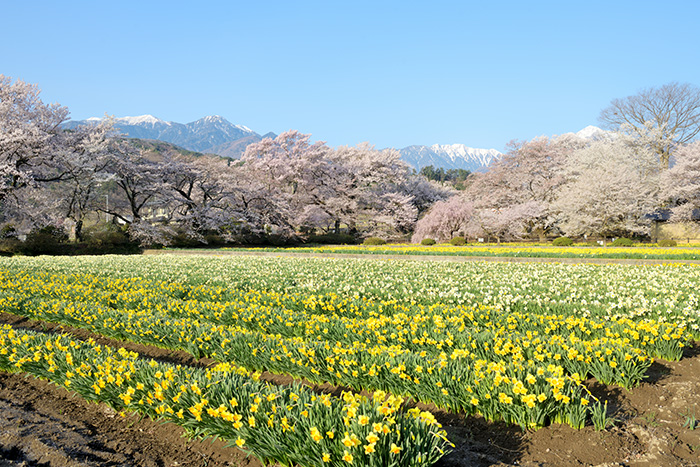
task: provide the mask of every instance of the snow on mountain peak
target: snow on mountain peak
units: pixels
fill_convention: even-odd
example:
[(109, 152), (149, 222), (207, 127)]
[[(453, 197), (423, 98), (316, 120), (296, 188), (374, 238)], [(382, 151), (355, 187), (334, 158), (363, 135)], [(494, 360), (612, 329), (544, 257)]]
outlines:
[(213, 115), (209, 116), (205, 116), (205, 117), (200, 120), (202, 120), (206, 122), (226, 122), (228, 121), (224, 118), (218, 115)]
[(605, 131), (593, 125), (590, 125), (575, 133), (576, 137), (577, 136), (584, 139), (589, 139), (601, 135), (605, 133)]
[[(186, 124), (162, 120), (152, 115), (148, 114), (137, 116), (113, 117), (115, 128), (125, 136), (131, 138), (159, 140), (171, 143), (189, 150), (201, 152), (206, 152), (223, 145), (247, 138), (251, 141), (257, 141), (259, 135), (246, 126), (233, 124), (220, 115), (210, 115)], [(81, 124), (93, 124), (103, 120), (104, 118), (93, 117), (87, 120), (70, 122), (64, 126), (71, 129)]]
[(206, 116), (195, 121), (187, 124), (188, 127), (196, 128), (209, 127), (209, 128), (213, 127), (217, 129), (217, 131), (222, 131), (230, 135), (235, 135), (237, 129), (237, 132), (241, 132), (247, 134), (255, 134), (255, 132), (246, 126), (233, 124), (223, 117), (218, 115), (213, 115), (209, 116)]
[(234, 125), (234, 127), (242, 131), (249, 133), (255, 133), (251, 129), (243, 125)]
[(255, 132), (249, 128), (243, 125), (233, 124), (223, 117), (218, 115), (213, 115), (209, 116), (206, 116), (192, 123), (195, 124), (202, 123), (211, 124), (215, 124), (224, 125), (228, 127), (231, 127), (245, 133), (253, 134)]
[(500, 152), (494, 149), (481, 149), (469, 147), (463, 144), (435, 144), (430, 147), (433, 152), (444, 154), (448, 156), (453, 161), (460, 159), (484, 162), (487, 166), (493, 158), (497, 158), (500, 156)]
[(147, 115), (136, 116), (132, 117), (129, 116), (117, 118), (116, 121), (129, 125), (139, 125), (148, 124), (152, 125), (159, 124), (163, 124), (170, 125), (170, 122), (166, 122), (155, 117), (147, 114)]
[(472, 171), (479, 171), (483, 170), (487, 167), (495, 160), (501, 158), (501, 153), (494, 149), (481, 149), (469, 147), (463, 144), (435, 144), (431, 146), (411, 146), (401, 149), (402, 159), (412, 166), (417, 169), (430, 165), (447, 169), (464, 169)]

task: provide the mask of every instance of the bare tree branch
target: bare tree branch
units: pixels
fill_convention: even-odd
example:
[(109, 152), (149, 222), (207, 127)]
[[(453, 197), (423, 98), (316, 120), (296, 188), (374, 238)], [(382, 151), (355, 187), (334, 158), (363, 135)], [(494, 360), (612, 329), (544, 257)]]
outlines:
[(606, 128), (617, 130), (624, 126), (643, 137), (650, 128), (659, 129), (662, 133), (662, 137), (655, 142), (650, 142), (652, 148), (659, 158), (660, 163), (663, 168), (668, 168), (670, 164), (670, 157), (674, 149), (678, 146), (692, 141), (700, 131), (700, 88), (690, 84), (681, 84), (674, 82), (656, 88), (652, 87), (644, 90), (635, 95), (620, 99), (614, 99), (608, 107), (602, 110), (599, 116), (599, 120)]

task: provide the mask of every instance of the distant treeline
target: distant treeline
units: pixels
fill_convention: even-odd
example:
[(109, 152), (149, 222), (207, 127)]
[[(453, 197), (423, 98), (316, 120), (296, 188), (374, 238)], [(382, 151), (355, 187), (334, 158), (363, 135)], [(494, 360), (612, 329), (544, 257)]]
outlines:
[(471, 173), (469, 170), (458, 168), (460, 169), (445, 169), (441, 167), (436, 168), (431, 164), (420, 169), (419, 174), (423, 176), (428, 180), (452, 184), (457, 189), (462, 191), (465, 187), (465, 182)]

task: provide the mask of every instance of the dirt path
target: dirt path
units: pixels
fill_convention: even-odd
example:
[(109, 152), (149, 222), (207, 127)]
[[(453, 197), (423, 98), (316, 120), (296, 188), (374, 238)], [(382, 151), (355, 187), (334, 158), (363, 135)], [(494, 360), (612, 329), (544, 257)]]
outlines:
[[(529, 467), (540, 466), (693, 466), (700, 465), (700, 426), (692, 427), (687, 422), (690, 416), (700, 417), (700, 343), (696, 343), (680, 362), (656, 362), (651, 368), (647, 381), (630, 392), (614, 386), (608, 388), (590, 380), (589, 385), (594, 394), (608, 400), (619, 421), (605, 432), (596, 432), (590, 426), (578, 431), (567, 426), (555, 425), (532, 432), (522, 432), (519, 428), (486, 422), (479, 417), (465, 417), (436, 411), (436, 415), (445, 426), (451, 439), (456, 445), (455, 451), (437, 464), (442, 467), (493, 466), (517, 465)], [(127, 466), (131, 467), (200, 466), (262, 466), (257, 460), (219, 441), (188, 441), (179, 427), (131, 417), (123, 418), (103, 404), (89, 403), (61, 388), (33, 378), (0, 372), (0, 460), (0, 467), (24, 467)], [(0, 312), (0, 323), (8, 323), (18, 327), (50, 332), (67, 332), (82, 340), (93, 336), (100, 344), (123, 346), (146, 357), (184, 365), (207, 366), (211, 361), (193, 359), (189, 354), (103, 338), (82, 330), (32, 320)], [(264, 373), (264, 378), (283, 384), (292, 379)], [(334, 392), (337, 388), (322, 386), (316, 390)]]

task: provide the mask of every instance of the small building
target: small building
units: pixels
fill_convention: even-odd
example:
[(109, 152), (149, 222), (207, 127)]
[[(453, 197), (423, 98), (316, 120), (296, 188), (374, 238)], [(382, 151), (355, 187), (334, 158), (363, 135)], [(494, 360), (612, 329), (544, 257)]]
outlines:
[(679, 244), (687, 243), (694, 244), (700, 243), (700, 208), (692, 211), (691, 220), (685, 221), (671, 221), (671, 209), (663, 209), (648, 215), (647, 218), (651, 220), (651, 230), (650, 234), (652, 242), (656, 243), (661, 240), (674, 240)]

